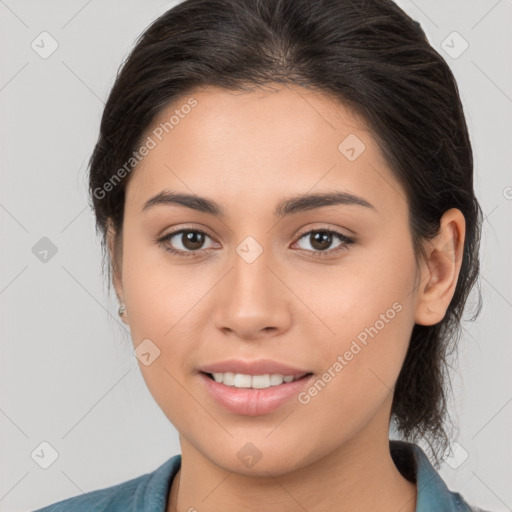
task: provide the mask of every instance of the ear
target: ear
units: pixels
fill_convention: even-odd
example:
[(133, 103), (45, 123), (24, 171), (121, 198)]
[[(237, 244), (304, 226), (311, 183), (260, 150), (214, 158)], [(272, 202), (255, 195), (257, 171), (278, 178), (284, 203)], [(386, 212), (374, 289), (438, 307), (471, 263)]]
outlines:
[(443, 319), (454, 294), (462, 262), (465, 234), (465, 220), (461, 211), (453, 208), (445, 212), (441, 220), (439, 233), (435, 238), (427, 241), (425, 248), (427, 258), (422, 262), (421, 279), (417, 295), (417, 300), (415, 312), (415, 323), (427, 326), (436, 324)]
[[(117, 296), (120, 303), (124, 305), (124, 298), (122, 282), (121, 264), (122, 258), (120, 252), (122, 247), (121, 240), (116, 238), (116, 233), (111, 219), (107, 219), (107, 228), (106, 235), (108, 250), (110, 258), (112, 271), (112, 281)], [(121, 317), (124, 322), (128, 324), (127, 317), (127, 311)]]

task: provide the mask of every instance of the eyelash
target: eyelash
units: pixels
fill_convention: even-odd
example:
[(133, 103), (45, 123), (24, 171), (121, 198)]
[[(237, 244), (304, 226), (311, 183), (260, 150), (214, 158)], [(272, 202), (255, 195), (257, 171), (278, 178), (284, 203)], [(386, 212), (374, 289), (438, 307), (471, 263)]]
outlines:
[[(296, 240), (298, 241), (312, 233), (326, 233), (337, 236), (343, 244), (334, 249), (326, 251), (314, 251), (307, 250), (305, 251), (310, 252), (312, 257), (321, 258), (331, 256), (334, 254), (348, 250), (348, 245), (355, 243), (354, 239), (342, 233), (335, 230), (329, 229), (317, 228), (304, 233)], [(165, 250), (173, 254), (186, 258), (197, 257), (197, 253), (202, 249), (195, 251), (184, 251), (173, 248), (168, 244), (165, 243), (175, 236), (182, 233), (188, 232), (199, 233), (208, 237), (211, 238), (209, 234), (200, 229), (192, 228), (182, 228), (182, 229), (169, 233), (157, 240), (157, 242), (164, 246)]]

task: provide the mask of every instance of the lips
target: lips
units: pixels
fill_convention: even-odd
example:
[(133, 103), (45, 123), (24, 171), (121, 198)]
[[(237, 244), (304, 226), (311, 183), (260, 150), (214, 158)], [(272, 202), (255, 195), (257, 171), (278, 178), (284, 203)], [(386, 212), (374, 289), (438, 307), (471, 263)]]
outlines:
[(205, 365), (198, 368), (201, 372), (209, 374), (218, 373), (230, 373), (250, 375), (278, 374), (287, 375), (298, 376), (311, 373), (309, 369), (301, 367), (296, 367), (274, 360), (267, 359), (253, 360), (230, 359)]
[[(307, 374), (300, 379), (263, 389), (245, 388), (241, 388), (225, 385), (209, 378), (205, 372), (199, 372), (199, 381), (207, 395), (226, 411), (230, 413), (245, 416), (258, 416), (270, 414), (293, 401), (311, 382), (314, 377), (311, 373)], [(299, 402), (296, 402), (296, 407), (298, 407)]]

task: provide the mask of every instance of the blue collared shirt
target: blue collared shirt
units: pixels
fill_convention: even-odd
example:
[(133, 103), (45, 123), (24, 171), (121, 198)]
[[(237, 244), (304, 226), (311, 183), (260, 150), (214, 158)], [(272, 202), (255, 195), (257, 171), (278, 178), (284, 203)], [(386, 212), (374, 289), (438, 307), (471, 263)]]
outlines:
[[(181, 455), (176, 455), (166, 461), (154, 471), (110, 487), (93, 491), (63, 500), (33, 512), (166, 512), (168, 493), (174, 477), (181, 466)], [(415, 512), (485, 512), (478, 508), (469, 506), (459, 493), (450, 491), (421, 448), (417, 444), (392, 440), (390, 444), (391, 455), (397, 467), (405, 477), (416, 483), (417, 489), (417, 499)]]

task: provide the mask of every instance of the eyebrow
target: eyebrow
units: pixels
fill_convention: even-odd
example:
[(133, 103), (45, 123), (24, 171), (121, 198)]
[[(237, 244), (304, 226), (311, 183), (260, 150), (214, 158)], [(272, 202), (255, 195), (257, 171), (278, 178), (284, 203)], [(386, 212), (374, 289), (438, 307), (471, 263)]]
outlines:
[[(318, 193), (287, 198), (278, 203), (273, 213), (277, 217), (282, 217), (299, 212), (335, 205), (355, 205), (360, 206), (377, 211), (375, 207), (366, 200), (358, 196), (346, 192), (336, 191), (334, 192)], [(189, 194), (172, 192), (168, 190), (164, 190), (146, 201), (142, 206), (141, 211), (146, 211), (158, 205), (180, 205), (201, 212), (224, 218), (226, 217), (226, 213), (222, 206), (208, 198)]]

